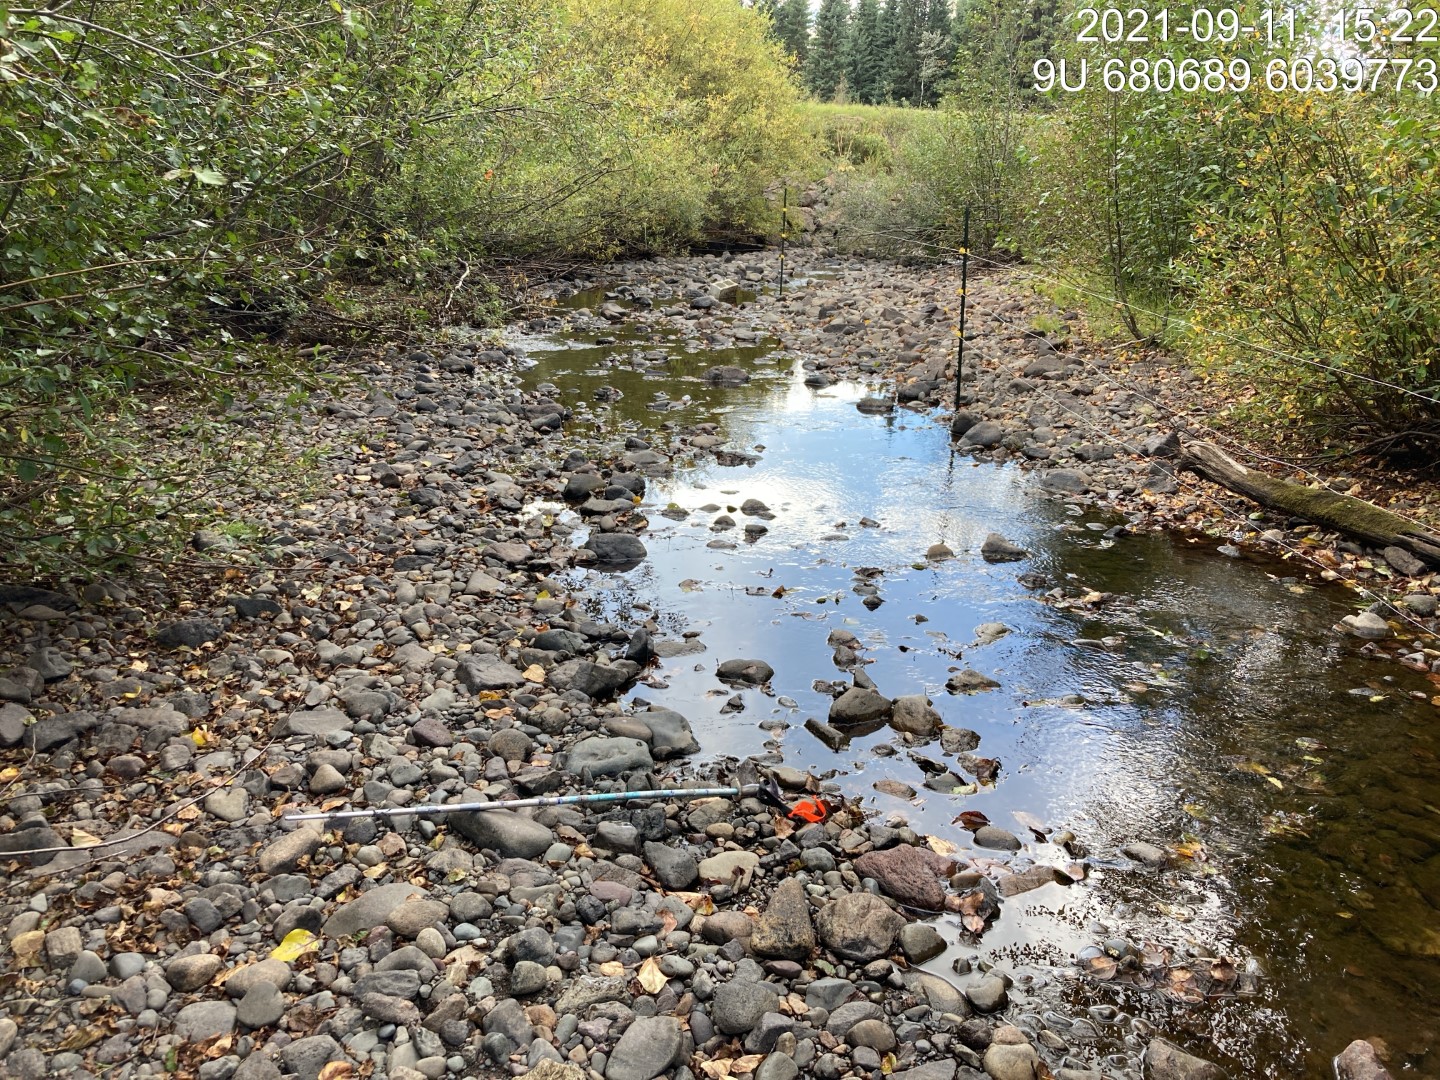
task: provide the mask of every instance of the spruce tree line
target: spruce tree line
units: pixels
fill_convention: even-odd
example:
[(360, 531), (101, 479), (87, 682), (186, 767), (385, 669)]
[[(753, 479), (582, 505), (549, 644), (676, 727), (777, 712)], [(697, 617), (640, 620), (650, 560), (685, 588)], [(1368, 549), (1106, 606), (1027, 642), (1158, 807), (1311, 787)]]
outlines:
[(822, 0), (812, 20), (809, 0), (758, 0), (757, 6), (772, 17), (772, 33), (794, 57), (808, 90), (821, 100), (844, 100), (869, 104), (891, 103), (918, 106), (936, 105), (956, 52), (957, 25), (951, 0), (853, 0)]

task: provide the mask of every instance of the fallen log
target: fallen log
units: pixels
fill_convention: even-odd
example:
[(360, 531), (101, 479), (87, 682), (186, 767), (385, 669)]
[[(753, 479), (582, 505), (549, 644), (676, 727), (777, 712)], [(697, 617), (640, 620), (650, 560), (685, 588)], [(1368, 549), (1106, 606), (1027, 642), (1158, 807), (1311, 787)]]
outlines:
[(1440, 536), (1394, 514), (1361, 499), (1276, 478), (1245, 467), (1210, 443), (1190, 440), (1181, 447), (1180, 466), (1264, 506), (1336, 530), (1348, 536), (1380, 548), (1397, 547), (1431, 565), (1440, 566)]

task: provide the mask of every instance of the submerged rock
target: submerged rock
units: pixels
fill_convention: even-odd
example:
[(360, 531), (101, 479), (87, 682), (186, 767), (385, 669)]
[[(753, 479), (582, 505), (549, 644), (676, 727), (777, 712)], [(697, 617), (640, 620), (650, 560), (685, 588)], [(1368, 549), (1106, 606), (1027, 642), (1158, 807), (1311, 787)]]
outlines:
[(1146, 1048), (1143, 1059), (1146, 1075), (1151, 1080), (1226, 1080), (1225, 1072), (1212, 1063), (1186, 1053), (1174, 1044), (1164, 1039), (1152, 1039)]

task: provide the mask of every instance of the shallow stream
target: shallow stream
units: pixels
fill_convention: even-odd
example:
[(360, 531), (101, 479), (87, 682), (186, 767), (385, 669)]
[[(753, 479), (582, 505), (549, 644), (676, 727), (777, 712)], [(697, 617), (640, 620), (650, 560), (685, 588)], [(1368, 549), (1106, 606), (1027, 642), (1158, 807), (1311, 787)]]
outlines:
[[(1025, 840), (1024, 858), (1063, 866), (1072, 856), (1028, 830), (1015, 811), (1074, 833), (1090, 852), (1088, 878), (1013, 896), (978, 942), (947, 915), (936, 923), (953, 948), (927, 967), (948, 972), (954, 961), (991, 962), (1017, 979), (1012, 1021), (1032, 1012), (1094, 1062), (1136, 1050), (1154, 1029), (1241, 1076), (1322, 1077), (1351, 1038), (1383, 1038), (1406, 1076), (1439, 1076), (1440, 988), (1440, 800), (1434, 687), (1420, 675), (1369, 659), (1330, 627), (1356, 606), (1346, 589), (1313, 581), (1292, 565), (1217, 553), (1218, 539), (1106, 534), (1118, 519), (1043, 496), (1023, 471), (953, 454), (944, 424), (920, 412), (866, 415), (854, 407), (868, 389), (852, 382), (808, 390), (798, 361), (757, 340), (748, 348), (686, 352), (678, 340), (621, 333), (599, 346), (594, 335), (515, 339), (532, 362), (527, 384), (557, 383), (580, 432), (638, 433), (665, 420), (718, 423), (728, 445), (758, 454), (756, 464), (724, 468), (705, 456), (650, 484), (645, 501), (649, 558), (628, 573), (591, 573), (585, 587), (595, 614), (632, 624), (652, 616), (672, 642), (693, 631), (705, 651), (668, 658), (632, 696), (688, 715), (708, 756), (779, 752), (787, 765), (824, 775), (882, 817), (902, 813), (914, 828), (982, 858), (954, 817), (973, 809)], [(887, 727), (833, 751), (803, 727), (830, 707), (816, 680), (844, 680), (825, 638), (840, 627), (861, 639), (866, 672), (886, 696), (926, 692), (947, 723), (980, 733), (979, 753), (1002, 762), (997, 783), (961, 797), (925, 789), (925, 768)], [(717, 663), (735, 657), (764, 659), (776, 670), (770, 690), (732, 691), (714, 678)], [(987, 564), (978, 549), (992, 530), (1029, 549), (1025, 562)], [(960, 667), (972, 667), (1002, 684), (988, 693), (949, 695), (945, 680)], [(725, 390), (699, 381), (705, 368), (737, 363), (755, 376), (747, 386)], [(1119, 851), (1136, 840), (1170, 849), (1169, 868), (1144, 867)], [(875, 791), (883, 778), (916, 788), (913, 801)], [(1011, 632), (979, 645), (976, 627), (998, 621)], [(925, 550), (942, 541), (958, 557), (927, 564)], [(774, 518), (745, 517), (738, 507), (759, 498)], [(884, 604), (869, 610), (855, 587), (870, 585)], [(1108, 943), (1129, 964), (1089, 958)], [(934, 743), (914, 750), (926, 760), (946, 760)], [(712, 532), (712, 521), (728, 512), (736, 527)], [(743, 526), (759, 522), (769, 531), (748, 538)]]

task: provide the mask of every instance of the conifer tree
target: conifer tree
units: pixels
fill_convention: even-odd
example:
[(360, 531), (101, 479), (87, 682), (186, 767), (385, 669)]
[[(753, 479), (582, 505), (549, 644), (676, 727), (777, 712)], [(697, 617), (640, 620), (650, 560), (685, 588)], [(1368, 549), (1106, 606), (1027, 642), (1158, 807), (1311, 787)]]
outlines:
[(920, 47), (928, 16), (927, 0), (893, 0), (889, 6), (892, 33), (890, 90), (897, 102), (913, 105), (921, 104)]
[(808, 54), (810, 31), (810, 16), (808, 0), (778, 0), (775, 11), (774, 23), (776, 35), (788, 51), (795, 56), (797, 63), (803, 67)]
[(808, 89), (823, 101), (833, 99), (839, 86), (846, 81), (846, 59), (850, 12), (848, 0), (822, 0), (815, 22), (815, 31), (809, 46), (805, 69), (805, 79)]
[(851, 24), (846, 53), (846, 82), (853, 100), (866, 104), (873, 104), (885, 100), (888, 77), (888, 59), (879, 0), (858, 0)]

